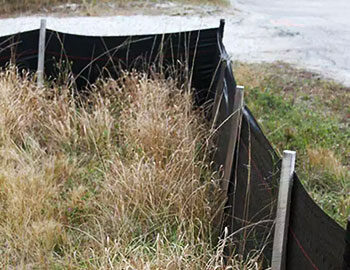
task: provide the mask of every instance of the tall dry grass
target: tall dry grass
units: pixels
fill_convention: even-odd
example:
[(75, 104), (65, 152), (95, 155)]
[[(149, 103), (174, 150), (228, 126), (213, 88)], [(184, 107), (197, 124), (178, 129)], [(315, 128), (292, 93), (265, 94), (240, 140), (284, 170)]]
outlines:
[[(0, 269), (42, 269), (219, 269), (226, 269), (223, 254), (224, 241), (214, 244), (211, 222), (216, 205), (217, 174), (210, 169), (206, 148), (206, 125), (199, 110), (193, 110), (191, 92), (176, 87), (176, 81), (156, 76), (126, 73), (118, 80), (109, 80), (97, 82), (89, 96), (79, 97), (73, 94), (68, 85), (61, 85), (39, 89), (28, 74), (20, 74), (13, 68), (0, 72)], [(258, 269), (256, 257), (245, 261), (236, 256), (229, 260), (230, 269)]]

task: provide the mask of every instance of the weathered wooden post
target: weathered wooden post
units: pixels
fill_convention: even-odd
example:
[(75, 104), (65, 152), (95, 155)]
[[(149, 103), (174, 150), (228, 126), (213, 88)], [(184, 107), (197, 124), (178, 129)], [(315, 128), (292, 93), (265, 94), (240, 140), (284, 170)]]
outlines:
[[(244, 104), (243, 100), (244, 94), (243, 95), (244, 87), (242, 86), (236, 86), (236, 91), (234, 99), (235, 101), (233, 105), (232, 114), (227, 117), (224, 122), (231, 125), (229, 135), (226, 155), (223, 161), (224, 162), (223, 175), (220, 185), (220, 195), (219, 193), (220, 208), (213, 219), (213, 223), (215, 227), (220, 228), (220, 232), (223, 228), (221, 228), (223, 222), (224, 210), (225, 205), (227, 201), (228, 192), (229, 184), (232, 172), (233, 167), (233, 163), (236, 146), (237, 139), (239, 135), (240, 127), (240, 123), (242, 112), (243, 104)], [(217, 109), (218, 111), (223, 93), (221, 93), (221, 97), (219, 102), (217, 105)], [(219, 124), (222, 125), (222, 123)]]
[(293, 177), (295, 165), (296, 151), (291, 151), (285, 150), (283, 153), (282, 167), (280, 180), (279, 191), (277, 206), (276, 222), (275, 227), (273, 247), (272, 260), (272, 270), (285, 270), (286, 266), (286, 253), (287, 235), (289, 223), (289, 214), (291, 198), (291, 194), (293, 182)]
[(46, 19), (41, 19), (40, 33), (39, 38), (38, 57), (37, 77), (37, 85), (40, 87), (42, 87), (44, 82), (44, 68), (45, 56), (45, 52), (46, 28)]

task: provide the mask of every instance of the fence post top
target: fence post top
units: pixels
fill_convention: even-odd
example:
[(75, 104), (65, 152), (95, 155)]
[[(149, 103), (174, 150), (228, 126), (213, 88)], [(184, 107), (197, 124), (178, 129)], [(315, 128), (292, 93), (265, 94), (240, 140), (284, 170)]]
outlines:
[(220, 19), (220, 24), (219, 28), (220, 30), (221, 38), (223, 38), (224, 30), (225, 23), (225, 19)]
[(296, 151), (288, 150), (284, 150), (283, 152), (283, 156), (295, 156), (296, 155)]
[(237, 85), (236, 88), (242, 91), (244, 90), (244, 86), (240, 85)]

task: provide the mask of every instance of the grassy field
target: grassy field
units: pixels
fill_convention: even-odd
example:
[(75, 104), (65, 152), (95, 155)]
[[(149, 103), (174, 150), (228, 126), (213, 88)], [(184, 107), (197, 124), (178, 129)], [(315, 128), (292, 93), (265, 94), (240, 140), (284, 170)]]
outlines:
[(265, 133), (277, 150), (281, 152), (286, 149), (297, 151), (297, 172), (311, 195), (324, 210), (341, 224), (345, 225), (346, 219), (350, 214), (350, 96), (350, 89), (322, 77), (314, 73), (294, 68), (290, 65), (279, 62), (271, 64), (249, 64), (236, 62), (234, 72), (238, 83), (245, 86), (245, 100), (262, 127)]
[[(91, 95), (79, 98), (72, 95), (70, 85), (56, 85), (51, 88), (38, 89), (34, 80), (29, 76), (19, 76), (14, 68), (0, 72), (0, 268), (43, 269), (223, 269), (223, 243), (214, 244), (211, 223), (217, 207), (218, 175), (209, 168), (210, 162), (207, 157), (210, 152), (206, 142), (209, 135), (201, 112), (193, 109), (191, 94), (184, 89), (178, 89), (174, 80), (166, 80), (156, 75), (151, 78), (142, 74), (124, 74), (118, 81), (110, 80), (97, 82)], [(236, 257), (227, 263), (234, 269), (258, 269), (257, 258), (243, 262)]]

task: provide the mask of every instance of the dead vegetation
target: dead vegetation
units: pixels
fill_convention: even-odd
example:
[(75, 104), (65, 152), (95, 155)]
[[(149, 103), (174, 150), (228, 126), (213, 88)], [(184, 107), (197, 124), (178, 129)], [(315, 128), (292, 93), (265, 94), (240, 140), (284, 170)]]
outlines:
[(0, 0), (0, 8), (1, 16), (5, 17), (9, 16), (25, 14), (26, 15), (48, 13), (51, 15), (65, 16), (69, 15), (82, 16), (96, 16), (125, 15), (145, 14), (154, 15), (162, 14), (175, 15), (188, 15), (194, 12), (197, 14), (206, 14), (203, 10), (203, 4), (209, 9), (211, 13), (219, 10), (230, 5), (228, 0), (174, 0), (163, 2), (165, 1), (153, 0), (149, 1), (143, 0), (64, 0)]
[[(13, 67), (0, 73), (0, 264), (1, 268), (39, 268), (46, 267), (60, 269), (224, 269), (223, 242), (216, 246), (211, 224), (216, 205), (217, 174), (210, 169), (206, 140), (207, 130), (200, 111), (193, 110), (191, 94), (184, 89), (178, 89), (174, 80), (166, 80), (156, 75), (151, 78), (143, 74), (125, 74), (118, 80), (98, 81), (89, 97), (72, 96), (69, 85), (38, 89), (30, 75), (19, 75)], [(236, 256), (229, 261), (234, 269), (240, 269), (244, 264), (250, 269), (258, 269), (257, 257), (244, 262)]]

